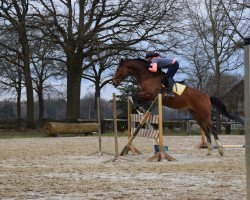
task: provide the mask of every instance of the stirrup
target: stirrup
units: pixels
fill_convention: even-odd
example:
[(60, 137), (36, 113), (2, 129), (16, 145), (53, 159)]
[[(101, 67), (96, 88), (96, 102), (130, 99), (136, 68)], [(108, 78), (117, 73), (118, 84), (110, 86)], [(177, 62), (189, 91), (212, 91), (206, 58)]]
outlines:
[(167, 88), (165, 86), (161, 88), (160, 93), (164, 95), (165, 95), (166, 92), (167, 94)]
[(166, 92), (166, 96), (173, 97), (175, 96), (173, 92), (174, 91), (171, 91), (167, 90)]
[(174, 97), (174, 95), (173, 91), (164, 86), (165, 87), (161, 88), (160, 93), (166, 96), (173, 97)]

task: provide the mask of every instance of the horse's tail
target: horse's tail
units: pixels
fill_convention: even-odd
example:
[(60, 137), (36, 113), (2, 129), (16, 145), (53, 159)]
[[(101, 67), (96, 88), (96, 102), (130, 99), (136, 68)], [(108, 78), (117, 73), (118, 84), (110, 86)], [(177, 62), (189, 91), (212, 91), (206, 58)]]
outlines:
[(244, 121), (240, 116), (236, 116), (231, 114), (227, 111), (226, 107), (222, 101), (218, 98), (213, 96), (210, 96), (210, 100), (213, 106), (215, 106), (221, 113), (223, 115), (229, 118), (230, 119), (231, 119), (240, 123), (244, 126), (245, 122)]

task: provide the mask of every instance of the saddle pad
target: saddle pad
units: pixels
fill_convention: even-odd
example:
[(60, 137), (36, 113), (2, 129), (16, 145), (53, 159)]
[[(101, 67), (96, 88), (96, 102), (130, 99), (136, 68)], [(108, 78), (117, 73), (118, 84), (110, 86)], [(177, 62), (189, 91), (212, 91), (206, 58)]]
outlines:
[(179, 95), (181, 95), (184, 91), (186, 87), (185, 85), (179, 83), (175, 83), (172, 89), (173, 92)]

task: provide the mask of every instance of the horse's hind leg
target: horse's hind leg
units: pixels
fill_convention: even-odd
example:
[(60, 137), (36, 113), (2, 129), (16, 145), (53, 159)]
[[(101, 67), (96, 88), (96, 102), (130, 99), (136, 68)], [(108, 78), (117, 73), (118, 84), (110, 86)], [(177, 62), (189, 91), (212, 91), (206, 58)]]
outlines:
[(219, 154), (222, 156), (224, 155), (224, 151), (223, 147), (220, 143), (218, 137), (217, 131), (215, 126), (214, 126), (212, 123), (211, 128), (209, 128), (213, 135), (215, 140), (216, 145), (218, 149)]
[(193, 116), (193, 117), (197, 122), (202, 130), (205, 134), (207, 141), (207, 145), (208, 151), (207, 155), (211, 155), (212, 149), (213, 149), (212, 144), (211, 138), (210, 131), (208, 128), (206, 121), (206, 118), (205, 120), (203, 115), (202, 117), (201, 114), (194, 111), (195, 110), (190, 110), (190, 111)]
[(213, 148), (212, 146), (212, 142), (210, 132), (206, 125), (204, 123), (200, 122), (197, 121), (200, 126), (202, 130), (205, 134), (207, 141), (207, 145), (208, 151), (207, 155), (211, 155), (212, 150)]
[(208, 128), (204, 128), (203, 130), (206, 136), (207, 140), (207, 145), (208, 151), (207, 155), (211, 155), (212, 149), (213, 149), (212, 144), (211, 136), (210, 132)]

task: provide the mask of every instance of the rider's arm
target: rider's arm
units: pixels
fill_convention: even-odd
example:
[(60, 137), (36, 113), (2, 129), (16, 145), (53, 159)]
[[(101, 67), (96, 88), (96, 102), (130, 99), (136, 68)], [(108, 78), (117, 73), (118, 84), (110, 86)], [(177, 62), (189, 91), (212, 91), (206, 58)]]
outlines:
[(150, 68), (147, 68), (150, 70), (148, 71), (155, 72), (157, 71), (157, 63), (152, 63)]

